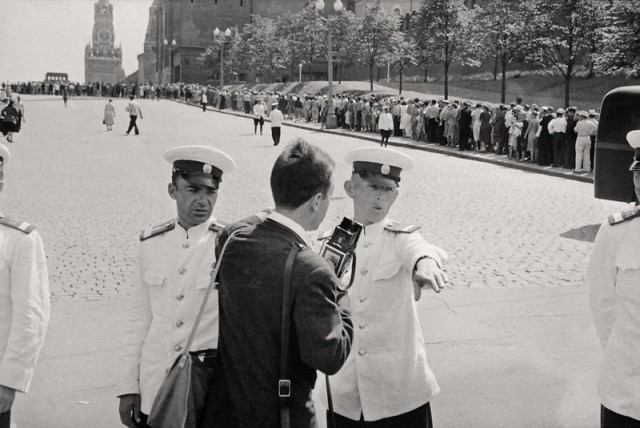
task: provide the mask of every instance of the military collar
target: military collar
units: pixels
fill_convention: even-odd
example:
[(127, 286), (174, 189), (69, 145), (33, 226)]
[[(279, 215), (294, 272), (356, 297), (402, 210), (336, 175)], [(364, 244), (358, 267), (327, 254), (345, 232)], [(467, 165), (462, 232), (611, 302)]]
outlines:
[(211, 224), (215, 220), (212, 216), (205, 221), (197, 225), (193, 226), (186, 230), (178, 223), (178, 219), (176, 217), (176, 226), (175, 230), (179, 230), (181, 234), (185, 235), (186, 239), (192, 239), (196, 240), (199, 239), (208, 231)]

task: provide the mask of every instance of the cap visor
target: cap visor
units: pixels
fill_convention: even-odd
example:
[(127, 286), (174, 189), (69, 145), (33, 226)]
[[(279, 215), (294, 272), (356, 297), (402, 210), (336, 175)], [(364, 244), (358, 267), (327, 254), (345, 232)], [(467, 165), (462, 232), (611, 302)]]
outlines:
[(382, 186), (395, 188), (399, 186), (398, 182), (390, 178), (385, 177), (378, 174), (368, 173), (362, 173), (364, 174), (359, 174), (361, 178), (365, 181), (370, 184)]
[(185, 180), (191, 184), (203, 185), (204, 186), (216, 189), (218, 189), (218, 183), (214, 179), (209, 176), (194, 174), (182, 175)]

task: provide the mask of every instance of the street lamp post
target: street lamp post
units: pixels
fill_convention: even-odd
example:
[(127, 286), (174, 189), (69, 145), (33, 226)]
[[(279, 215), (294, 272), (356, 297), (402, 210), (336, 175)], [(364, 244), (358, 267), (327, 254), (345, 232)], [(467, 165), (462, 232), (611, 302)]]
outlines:
[[(169, 47), (169, 43), (167, 39), (165, 38), (163, 42), (165, 49), (165, 55), (166, 53), (166, 49), (169, 48), (170, 53), (170, 83), (173, 83), (173, 50), (176, 46), (176, 44), (177, 44), (175, 39), (173, 39)], [(166, 61), (167, 60), (163, 61), (163, 75), (164, 73), (164, 68), (166, 68)]]
[[(325, 123), (327, 129), (335, 129), (337, 126), (337, 118), (335, 114), (335, 109), (333, 103), (333, 95), (332, 91), (333, 77), (332, 48), (332, 37), (331, 28), (328, 28), (327, 49), (328, 47), (328, 89), (327, 96), (328, 100), (327, 105), (327, 113)], [(343, 9), (343, 3), (339, 0), (335, 0), (333, 7), (336, 13), (340, 13)], [(323, 0), (317, 0), (315, 4), (315, 8), (318, 12), (322, 12), (325, 6)]]
[(298, 66), (299, 70), (299, 82), (302, 82), (302, 72), (303, 64), (301, 63), (300, 62)]
[[(223, 33), (224, 37), (220, 41), (220, 87), (223, 88), (224, 82), (224, 47), (225, 37), (231, 37), (231, 31), (228, 27)], [(221, 33), (217, 26), (213, 33), (216, 39)]]

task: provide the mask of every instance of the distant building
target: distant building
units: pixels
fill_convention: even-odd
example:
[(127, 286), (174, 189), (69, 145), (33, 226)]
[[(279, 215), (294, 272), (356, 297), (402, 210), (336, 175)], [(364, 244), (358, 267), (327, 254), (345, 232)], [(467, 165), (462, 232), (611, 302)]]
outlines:
[[(203, 83), (219, 81), (218, 71), (206, 70), (197, 59), (213, 42), (213, 32), (216, 27), (223, 32), (226, 28), (242, 30), (243, 25), (251, 22), (251, 15), (257, 15), (270, 18), (277, 18), (289, 12), (295, 13), (314, 0), (154, 0), (150, 8), (143, 53), (138, 55), (138, 82), (166, 83), (171, 82), (196, 82)], [(398, 14), (400, 26), (409, 19), (411, 13), (420, 9), (423, 0), (382, 0), (383, 8)], [(344, 9), (352, 11), (358, 16), (366, 15), (368, 2), (364, 0), (342, 0)], [(310, 70), (305, 70), (306, 78), (319, 80), (327, 76), (326, 64), (319, 63)], [(225, 76), (225, 83), (235, 80), (246, 81), (253, 81), (257, 75), (252, 69), (234, 76)], [(297, 80), (298, 69), (292, 70), (281, 70), (276, 78), (280, 81)], [(332, 9), (334, 0), (324, 0), (326, 10)], [(471, 7), (477, 0), (465, 0)]]
[(116, 83), (124, 78), (124, 72), (122, 66), (122, 50), (120, 46), (114, 47), (113, 7), (108, 0), (98, 0), (94, 7), (94, 24), (92, 36), (92, 42), (87, 45), (85, 49), (85, 82)]

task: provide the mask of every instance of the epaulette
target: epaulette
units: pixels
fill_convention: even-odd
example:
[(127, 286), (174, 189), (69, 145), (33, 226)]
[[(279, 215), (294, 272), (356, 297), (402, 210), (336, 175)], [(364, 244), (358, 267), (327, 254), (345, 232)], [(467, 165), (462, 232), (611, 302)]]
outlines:
[(405, 233), (409, 234), (414, 232), (420, 229), (420, 227), (419, 226), (411, 225), (407, 225), (399, 223), (393, 221), (388, 223), (383, 227), (387, 230), (396, 233)]
[(609, 224), (613, 226), (634, 218), (640, 217), (640, 205), (627, 210), (619, 212), (609, 216), (608, 219)]
[(145, 230), (140, 233), (140, 241), (144, 241), (151, 238), (165, 233), (169, 231), (174, 229), (176, 224), (176, 220), (174, 219), (164, 223), (156, 226), (148, 230)]
[(209, 228), (209, 230), (214, 232), (215, 233), (219, 233), (228, 225), (217, 220), (213, 220), (210, 225)]
[(25, 222), (21, 222), (5, 217), (0, 212), (0, 224), (4, 225), (11, 228), (18, 230), (26, 234), (31, 233), (36, 227), (29, 223)]

